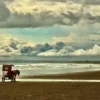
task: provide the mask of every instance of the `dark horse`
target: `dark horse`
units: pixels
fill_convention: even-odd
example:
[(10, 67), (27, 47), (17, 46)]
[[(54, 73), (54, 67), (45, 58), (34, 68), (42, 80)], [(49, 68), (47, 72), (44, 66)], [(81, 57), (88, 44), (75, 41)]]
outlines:
[(18, 75), (19, 76), (20, 75), (20, 71), (18, 70), (12, 70), (12, 75), (11, 79), (12, 81), (16, 81), (16, 76)]
[(19, 76), (20, 75), (20, 71), (18, 70), (12, 70), (11, 73), (12, 71), (12, 75), (16, 77), (18, 75)]
[[(8, 71), (7, 75), (3, 78), (7, 77), (13, 81), (16, 81), (16, 76), (18, 75), (19, 76), (20, 75), (20, 71), (18, 70), (11, 70), (13, 71)], [(4, 78), (4, 80), (5, 80), (5, 79)]]

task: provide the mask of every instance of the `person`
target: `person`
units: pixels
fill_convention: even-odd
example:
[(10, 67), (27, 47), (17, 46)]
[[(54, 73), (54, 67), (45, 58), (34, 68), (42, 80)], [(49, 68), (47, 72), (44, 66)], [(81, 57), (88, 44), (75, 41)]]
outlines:
[(12, 71), (15, 71), (16, 69), (17, 68), (13, 65), (12, 67)]

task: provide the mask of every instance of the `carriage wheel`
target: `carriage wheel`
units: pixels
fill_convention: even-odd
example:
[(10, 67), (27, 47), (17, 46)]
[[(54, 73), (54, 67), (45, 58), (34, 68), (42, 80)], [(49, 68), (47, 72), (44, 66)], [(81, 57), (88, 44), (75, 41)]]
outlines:
[(16, 77), (12, 77), (11, 81), (15, 82), (16, 81)]
[(3, 75), (2, 80), (2, 82), (5, 82), (5, 77)]

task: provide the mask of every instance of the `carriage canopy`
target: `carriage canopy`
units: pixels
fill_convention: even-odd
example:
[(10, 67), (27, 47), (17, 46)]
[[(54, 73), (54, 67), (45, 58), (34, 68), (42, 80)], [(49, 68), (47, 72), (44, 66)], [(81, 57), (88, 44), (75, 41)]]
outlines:
[(3, 71), (11, 71), (13, 66), (15, 65), (3, 65), (2, 70)]

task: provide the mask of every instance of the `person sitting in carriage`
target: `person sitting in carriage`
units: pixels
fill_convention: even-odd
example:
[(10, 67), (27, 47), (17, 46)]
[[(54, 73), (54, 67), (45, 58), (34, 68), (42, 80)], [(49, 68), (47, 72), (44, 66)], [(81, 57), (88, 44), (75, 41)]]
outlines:
[[(12, 76), (16, 77), (16, 71), (19, 71), (15, 69), (17, 68), (13, 65), (10, 66), (12, 66), (11, 70), (8, 70), (7, 74), (8, 76)], [(18, 72), (18, 74), (19, 74), (19, 73)]]

